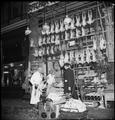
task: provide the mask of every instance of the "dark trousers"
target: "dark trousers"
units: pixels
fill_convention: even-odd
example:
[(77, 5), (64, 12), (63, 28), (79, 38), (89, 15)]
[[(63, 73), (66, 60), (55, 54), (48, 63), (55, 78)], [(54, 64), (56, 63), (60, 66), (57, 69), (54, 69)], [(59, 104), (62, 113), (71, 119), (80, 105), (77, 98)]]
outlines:
[(64, 94), (69, 93), (68, 87), (68, 83), (66, 82), (64, 82)]

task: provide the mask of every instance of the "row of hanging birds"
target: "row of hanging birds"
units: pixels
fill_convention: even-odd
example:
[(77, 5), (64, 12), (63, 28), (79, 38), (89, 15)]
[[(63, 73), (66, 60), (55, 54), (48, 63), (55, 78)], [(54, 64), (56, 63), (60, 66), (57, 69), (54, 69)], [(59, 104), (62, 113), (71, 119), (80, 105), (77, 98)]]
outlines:
[[(87, 31), (89, 30), (87, 29), (82, 28), (81, 30), (76, 29), (76, 31), (72, 31), (72, 30), (69, 32), (65, 31), (63, 34), (53, 34), (49, 36), (40, 36), (38, 41), (38, 45), (41, 46), (46, 44), (50, 44), (55, 43), (53, 44), (59, 45), (61, 41), (65, 41), (63, 40), (67, 41), (73, 39), (79, 39), (81, 37), (85, 36)], [(31, 48), (33, 46), (34, 42), (34, 40), (31, 40)]]
[[(76, 40), (80, 38), (81, 37), (85, 36), (90, 30), (82, 28), (81, 30), (79, 29), (80, 30), (76, 29), (76, 31), (71, 30), (70, 32), (66, 31), (62, 34), (53, 34), (49, 36), (39, 36), (38, 42), (38, 46), (47, 45), (48, 44), (52, 44), (52, 43), (56, 45), (59, 45), (61, 41), (67, 41), (72, 39), (76, 39)], [(35, 47), (34, 41), (35, 43), (34, 39), (31, 38), (30, 43), (30, 47)], [(94, 30), (92, 27), (91, 29), (92, 33)]]
[(84, 27), (88, 24), (91, 25), (95, 20), (93, 18), (93, 13), (91, 12), (93, 12), (90, 8), (90, 10), (82, 12), (82, 14), (79, 14), (74, 17), (76, 18), (73, 17), (69, 23), (64, 23), (66, 22), (62, 19), (58, 22), (59, 21), (54, 22), (53, 20), (49, 26), (46, 22), (45, 25), (46, 26), (48, 27), (43, 27), (42, 34), (43, 35), (47, 34), (47, 35), (55, 33), (63, 32), (69, 29), (71, 29), (72, 30), (77, 28), (78, 27)]
[[(95, 58), (96, 52), (96, 51), (98, 48), (98, 46), (100, 50), (102, 50), (106, 49), (106, 40), (104, 38), (103, 34), (100, 34), (98, 38), (97, 38), (96, 34), (95, 36), (91, 36), (92, 42), (93, 40), (92, 48), (89, 48), (88, 45), (86, 50), (84, 49), (78, 50), (76, 46), (76, 48), (75, 51), (67, 51), (67, 50), (66, 46), (67, 47), (65, 43), (57, 45), (53, 45), (49, 46), (48, 45), (44, 47), (35, 48), (34, 51), (33, 55), (36, 57), (39, 57), (37, 56), (41, 57), (45, 55), (49, 56), (51, 55), (55, 56), (57, 53), (61, 53), (60, 57), (60, 61), (62, 61), (61, 63), (63, 64), (64, 63), (72, 61), (73, 58), (75, 58), (76, 54), (79, 56), (79, 60), (77, 57), (78, 60), (77, 61), (79, 64), (80, 62), (83, 63), (83, 58), (85, 57), (83, 57), (84, 55), (87, 59), (86, 60), (88, 64), (90, 60), (91, 61), (95, 62), (96, 60), (96, 56)], [(66, 51), (64, 55), (63, 52), (63, 51)], [(97, 41), (99, 40), (99, 45)], [(73, 56), (75, 57), (72, 57)], [(91, 57), (91, 60), (90, 59)]]
[(93, 45), (90, 49), (87, 45), (87, 48), (85, 49), (77, 50), (68, 52), (68, 51), (65, 52), (65, 56), (63, 53), (61, 53), (59, 61), (60, 65), (61, 66), (65, 65), (63, 64), (70, 62), (68, 63), (72, 63), (73, 61), (77, 63), (78, 64), (83, 64), (92, 62), (96, 62), (97, 60), (97, 54), (96, 52), (99, 46), (100, 52), (101, 50), (105, 50), (107, 46), (106, 44), (106, 40), (104, 38), (102, 34), (101, 34), (99, 38), (100, 38), (99, 41), (100, 39), (99, 45), (98, 47), (97, 45), (97, 41), (96, 36), (92, 36), (94, 37), (93, 40)]
[(92, 48), (86, 47), (88, 48), (78, 51), (80, 50), (70, 51), (69, 52), (67, 51), (64, 56), (63, 52), (60, 56), (60, 57), (59, 61), (61, 67), (62, 66), (66, 63), (72, 63), (73, 61), (77, 63), (78, 64), (85, 64), (87, 62), (88, 63), (92, 62), (96, 62), (96, 54), (93, 48)]

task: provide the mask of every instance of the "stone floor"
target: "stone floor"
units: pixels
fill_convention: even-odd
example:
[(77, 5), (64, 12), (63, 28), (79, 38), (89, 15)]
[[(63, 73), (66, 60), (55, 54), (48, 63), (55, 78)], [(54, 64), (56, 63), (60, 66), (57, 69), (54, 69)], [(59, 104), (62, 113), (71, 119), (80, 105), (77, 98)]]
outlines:
[[(14, 98), (16, 99), (7, 99), (9, 98), (5, 99), (6, 98), (2, 99), (1, 100), (2, 106), (1, 110), (2, 120), (39, 120), (38, 117), (38, 112), (33, 106), (29, 104), (29, 100), (21, 99), (17, 98), (19, 99)], [(91, 119), (113, 119), (114, 117), (114, 110), (112, 109), (104, 109), (92, 108), (88, 108), (88, 117), (86, 118)], [(66, 117), (65, 119), (67, 119)]]

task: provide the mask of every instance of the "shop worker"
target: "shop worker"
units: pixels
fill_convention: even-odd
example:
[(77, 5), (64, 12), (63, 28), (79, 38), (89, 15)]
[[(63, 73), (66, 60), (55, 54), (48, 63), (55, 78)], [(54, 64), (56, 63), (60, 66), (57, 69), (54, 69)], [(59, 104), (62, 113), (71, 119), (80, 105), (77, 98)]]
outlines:
[(42, 93), (42, 89), (44, 89), (43, 79), (43, 75), (42, 72), (43, 74), (43, 70), (42, 66), (39, 66), (35, 72), (33, 74), (30, 80), (30, 82), (32, 85), (32, 89), (30, 103), (31, 104), (37, 105), (38, 102), (40, 102), (40, 97)]
[(64, 94), (72, 94), (72, 92), (74, 84), (74, 73), (72, 69), (71, 70), (71, 66), (70, 63), (65, 63), (64, 66)]

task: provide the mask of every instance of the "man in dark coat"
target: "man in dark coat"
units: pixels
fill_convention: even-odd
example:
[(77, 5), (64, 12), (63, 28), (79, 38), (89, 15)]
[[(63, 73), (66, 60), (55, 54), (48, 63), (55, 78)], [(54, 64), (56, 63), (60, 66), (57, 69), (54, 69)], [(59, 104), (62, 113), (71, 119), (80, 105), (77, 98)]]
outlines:
[(64, 70), (65, 68), (64, 73), (64, 94), (68, 94), (68, 93), (72, 94), (72, 92), (74, 84), (74, 73), (72, 69), (71, 70), (71, 65), (69, 63), (65, 63), (64, 66)]

